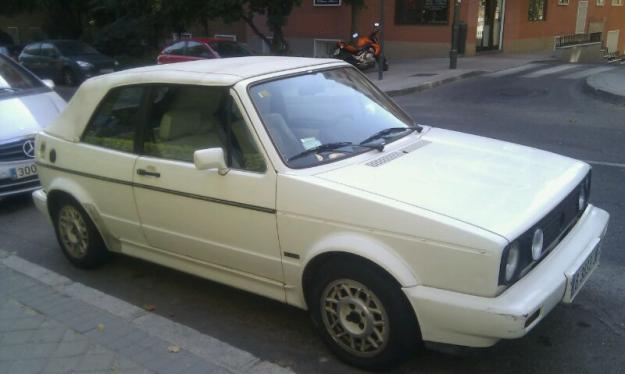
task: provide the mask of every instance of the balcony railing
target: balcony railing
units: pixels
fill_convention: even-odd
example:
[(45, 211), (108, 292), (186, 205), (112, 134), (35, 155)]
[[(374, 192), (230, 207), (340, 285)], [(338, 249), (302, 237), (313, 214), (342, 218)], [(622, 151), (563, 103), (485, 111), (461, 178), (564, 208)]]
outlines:
[(577, 45), (590, 43), (601, 42), (602, 34), (601, 32), (596, 32), (594, 33), (578, 34), (574, 34), (561, 36), (557, 36), (555, 40), (555, 47), (558, 48)]

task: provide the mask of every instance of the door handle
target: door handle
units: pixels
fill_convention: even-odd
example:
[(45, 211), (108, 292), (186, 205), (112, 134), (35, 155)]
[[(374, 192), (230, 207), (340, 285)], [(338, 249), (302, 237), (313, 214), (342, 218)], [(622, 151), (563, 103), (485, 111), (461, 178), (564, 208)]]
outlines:
[(148, 171), (144, 169), (137, 169), (137, 174), (141, 176), (145, 176), (158, 177), (156, 178), (160, 177), (160, 173), (158, 172), (154, 172)]

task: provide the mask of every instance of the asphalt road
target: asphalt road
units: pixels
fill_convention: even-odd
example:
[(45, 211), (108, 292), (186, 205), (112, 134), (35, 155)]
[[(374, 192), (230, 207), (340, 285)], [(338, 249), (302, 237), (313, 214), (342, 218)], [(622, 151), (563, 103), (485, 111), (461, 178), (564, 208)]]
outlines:
[[(493, 348), (446, 354), (427, 350), (418, 352), (395, 372), (407, 373), (494, 372), (517, 373), (595, 372), (614, 373), (625, 372), (625, 257), (620, 244), (625, 242), (625, 231), (622, 226), (625, 214), (625, 203), (622, 196), (625, 184), (625, 108), (600, 101), (583, 93), (583, 79), (563, 79), (562, 75), (553, 74), (535, 78), (524, 78), (526, 72), (497, 78), (479, 77), (443, 86), (416, 94), (395, 98), (420, 123), (506, 140), (552, 151), (593, 162), (593, 188), (591, 202), (609, 211), (611, 215), (611, 223), (603, 249), (602, 263), (571, 307), (559, 306), (527, 336), (521, 339), (501, 342)], [(298, 372), (346, 373), (356, 371), (338, 362), (322, 345), (304, 312), (260, 297), (131, 258), (119, 256), (97, 271), (83, 271), (73, 268), (61, 255), (51, 226), (36, 210), (28, 197), (8, 200), (0, 203), (0, 247), (85, 284), (140, 306), (151, 304), (155, 306), (155, 312), (246, 350), (260, 357), (289, 367)]]

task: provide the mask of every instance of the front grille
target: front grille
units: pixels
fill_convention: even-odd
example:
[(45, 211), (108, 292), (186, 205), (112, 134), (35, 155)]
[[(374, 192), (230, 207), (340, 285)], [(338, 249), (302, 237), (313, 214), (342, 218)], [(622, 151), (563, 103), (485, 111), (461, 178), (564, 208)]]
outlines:
[(34, 157), (34, 151), (32, 156), (28, 156), (25, 152), (25, 142), (31, 142), (31, 144), (34, 148), (34, 142), (32, 138), (28, 139), (20, 139), (20, 140), (2, 144), (0, 144), (0, 162), (17, 161), (31, 159)]
[(563, 235), (567, 229), (571, 227), (573, 222), (577, 220), (581, 214), (578, 208), (579, 191), (581, 187), (581, 183), (561, 202), (537, 224), (537, 227), (541, 227), (543, 229), (544, 237), (544, 247), (548, 250), (558, 244), (559, 240)]
[(17, 191), (35, 188), (41, 185), (37, 175), (25, 178), (17, 180), (9, 179), (0, 179), (0, 195), (4, 195), (13, 191)]

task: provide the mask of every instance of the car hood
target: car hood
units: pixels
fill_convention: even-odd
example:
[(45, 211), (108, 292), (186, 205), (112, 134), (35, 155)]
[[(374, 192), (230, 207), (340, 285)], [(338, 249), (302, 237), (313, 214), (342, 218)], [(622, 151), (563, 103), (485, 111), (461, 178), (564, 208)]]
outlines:
[(415, 143), (397, 151), (385, 152), (377, 158), (362, 164), (353, 165), (318, 174), (317, 177), (444, 215), (471, 224), (499, 235), (509, 240), (513, 240), (527, 230), (566, 197), (588, 172), (589, 166), (582, 162), (548, 152), (496, 140), (439, 129), (430, 129)]
[(0, 99), (0, 135), (0, 142), (8, 139), (18, 138), (36, 133), (53, 121), (63, 109), (66, 105), (65, 101), (52, 91), (24, 96), (20, 96)]

